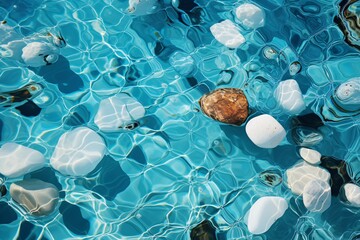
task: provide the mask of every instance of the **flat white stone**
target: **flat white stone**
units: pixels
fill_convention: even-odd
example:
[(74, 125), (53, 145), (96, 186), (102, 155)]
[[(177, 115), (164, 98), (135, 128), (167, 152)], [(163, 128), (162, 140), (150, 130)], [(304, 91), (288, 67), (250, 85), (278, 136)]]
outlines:
[(360, 207), (360, 187), (357, 185), (350, 183), (348, 183), (343, 186), (345, 193), (345, 195), (350, 204), (356, 207)]
[(306, 107), (301, 91), (298, 84), (295, 80), (291, 79), (280, 82), (274, 92), (274, 96), (277, 102), (282, 109), (288, 114), (294, 115), (298, 114), (303, 111)]
[(249, 120), (245, 128), (247, 135), (253, 143), (259, 147), (264, 148), (274, 148), (279, 145), (284, 138), (285, 138), (286, 134), (285, 130), (279, 122), (271, 116), (267, 114), (264, 114), (253, 118)]
[(343, 83), (336, 89), (335, 94), (335, 99), (340, 106), (344, 109), (348, 111), (355, 111), (360, 110), (360, 77), (356, 77), (358, 78), (353, 78)]
[(210, 27), (210, 31), (217, 41), (229, 48), (236, 48), (238, 47), (245, 42), (245, 40), (244, 36), (240, 33), (238, 29), (233, 22), (229, 20), (226, 20), (215, 24)]
[(319, 165), (321, 162), (321, 155), (318, 151), (311, 149), (302, 147), (299, 151), (300, 155), (303, 159), (304, 160), (310, 164), (317, 165)]
[(323, 212), (329, 208), (331, 204), (331, 188), (329, 184), (328, 183), (318, 179), (316, 179), (309, 181), (305, 186), (303, 192), (303, 202), (305, 206), (309, 211), (314, 212), (318, 212), (322, 213)]
[(257, 6), (253, 4), (247, 3), (241, 5), (236, 8), (236, 15), (239, 20), (243, 26), (245, 26), (249, 28), (258, 28), (264, 26), (265, 22), (265, 15), (262, 9)]
[(108, 132), (120, 131), (121, 129), (130, 124), (141, 118), (145, 115), (145, 110), (141, 103), (136, 100), (125, 93), (121, 93), (101, 101), (98, 111), (95, 117), (94, 121), (101, 131)]
[(53, 45), (49, 43), (41, 42), (31, 42), (26, 45), (22, 50), (22, 56), (21, 54), (22, 59), (26, 65), (32, 67), (36, 67), (45, 66), (45, 65), (54, 63), (58, 60), (59, 50), (58, 48)]
[(303, 194), (304, 188), (309, 181), (316, 179), (321, 180), (325, 182), (329, 182), (330, 178), (330, 176), (329, 172), (324, 169), (317, 166), (315, 166), (311, 165), (304, 161), (301, 161), (291, 168), (286, 171), (287, 181), (287, 183), (290, 189), (294, 194), (299, 195)]
[(59, 199), (59, 192), (57, 188), (52, 184), (36, 179), (26, 179), (26, 180), (15, 182), (10, 185), (10, 194), (14, 201), (18, 203), (31, 214), (37, 216), (42, 216), (47, 215), (54, 211)]
[(102, 138), (94, 131), (88, 128), (84, 127), (79, 127), (71, 131), (64, 133), (60, 138), (57, 144), (54, 152), (50, 160), (50, 163), (52, 167), (64, 175), (79, 176), (83, 176), (89, 173), (94, 170), (105, 154), (106, 148), (105, 144)]
[(253, 204), (248, 213), (246, 223), (248, 227), (249, 232), (253, 234), (260, 234), (264, 233), (269, 230), (272, 225), (276, 222), (276, 220), (283, 216), (288, 207), (288, 205), (285, 199), (281, 197), (277, 197), (267, 196), (268, 197), (263, 197), (259, 199)]
[(43, 154), (38, 151), (21, 145), (16, 143), (5, 143), (0, 149), (0, 173), (7, 177), (12, 178), (18, 177), (39, 169), (43, 167), (45, 163), (45, 158)]

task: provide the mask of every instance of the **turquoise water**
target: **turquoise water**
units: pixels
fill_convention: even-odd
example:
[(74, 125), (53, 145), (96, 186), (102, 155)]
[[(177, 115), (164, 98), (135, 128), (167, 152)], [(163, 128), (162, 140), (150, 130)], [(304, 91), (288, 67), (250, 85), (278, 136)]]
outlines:
[[(360, 54), (357, 48), (348, 44), (334, 17), (339, 15), (338, 1), (266, 1), (251, 1), (262, 8), (266, 15), (265, 26), (253, 31), (243, 29), (247, 42), (237, 49), (229, 49), (215, 40), (209, 29), (214, 24), (227, 18), (236, 22), (233, 10), (244, 1), (195, 0), (195, 7), (190, 11), (162, 5), (152, 14), (137, 16), (127, 14), (128, 1), (122, 0), (58, 1), (50, 0), (0, 0), (0, 17), (24, 36), (50, 29), (60, 32), (67, 44), (61, 51), (61, 56), (55, 64), (38, 68), (18, 67), (16, 62), (4, 58), (0, 59), (0, 92), (15, 91), (32, 81), (41, 84), (43, 90), (33, 103), (20, 107), (24, 102), (1, 108), (0, 116), (1, 143), (14, 142), (39, 150), (47, 159), (47, 167), (28, 174), (23, 178), (38, 178), (52, 183), (60, 189), (60, 204), (51, 215), (39, 218), (27, 214), (8, 194), (0, 199), (0, 239), (190, 239), (190, 230), (207, 218), (216, 228), (218, 239), (355, 239), (360, 233), (360, 210), (343, 203), (339, 197), (332, 197), (332, 205), (324, 214), (308, 213), (300, 197), (293, 195), (284, 183), (274, 187), (263, 185), (258, 175), (265, 170), (277, 170), (282, 174), (300, 159), (293, 129), (293, 119), (279, 110), (272, 95), (277, 83), (288, 78), (296, 79), (304, 95), (307, 107), (304, 114), (316, 113), (325, 125), (317, 130), (324, 139), (312, 147), (324, 155), (346, 160), (351, 180), (360, 184), (360, 118), (358, 113), (346, 113), (336, 110), (331, 101), (334, 90), (349, 78), (360, 76)], [(262, 149), (254, 145), (246, 135), (244, 125), (239, 127), (219, 123), (205, 116), (200, 110), (198, 101), (205, 93), (221, 87), (243, 88), (250, 105), (251, 117), (266, 113), (276, 117), (287, 131), (286, 141), (274, 149)], [(58, 140), (63, 133), (79, 126), (86, 126), (98, 132), (107, 145), (107, 154), (94, 171), (84, 177), (67, 177), (52, 169), (49, 162)], [(119, 92), (125, 92), (137, 99), (146, 108), (146, 114), (135, 129), (114, 133), (103, 133), (93, 122), (100, 101)], [(259, 197), (276, 195), (287, 199), (290, 209), (264, 234), (256, 236), (249, 232), (244, 221), (245, 214)], [(176, 52), (192, 57), (194, 70), (189, 76), (184, 76), (171, 65), (168, 58)], [(267, 46), (283, 54), (276, 59), (265, 58)], [(289, 72), (290, 64), (296, 61), (301, 64), (301, 71), (293, 76)], [(21, 178), (4, 178), (6, 188)]]

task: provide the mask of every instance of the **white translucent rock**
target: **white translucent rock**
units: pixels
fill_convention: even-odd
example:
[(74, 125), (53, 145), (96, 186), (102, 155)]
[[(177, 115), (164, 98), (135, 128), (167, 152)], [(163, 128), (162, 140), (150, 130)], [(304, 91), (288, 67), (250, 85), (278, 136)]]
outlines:
[(183, 76), (187, 76), (191, 74), (194, 70), (195, 66), (195, 62), (191, 55), (184, 53), (186, 52), (181, 52), (180, 51), (176, 52), (170, 56), (169, 62), (174, 68), (177, 72)]
[(45, 158), (42, 153), (33, 149), (14, 143), (5, 143), (0, 149), (0, 173), (7, 177), (12, 178), (18, 177), (39, 169), (43, 167), (45, 163)]
[(102, 100), (100, 104), (99, 108), (94, 120), (95, 124), (99, 127), (99, 129), (105, 132), (110, 132), (119, 131), (126, 126), (133, 123), (145, 115), (145, 110), (141, 103), (136, 100), (123, 92), (112, 97)]
[(10, 185), (10, 194), (14, 201), (18, 203), (31, 214), (37, 216), (42, 216), (47, 215), (53, 212), (58, 202), (59, 198), (59, 192), (57, 188), (52, 184), (36, 179), (26, 179), (26, 180), (15, 182)]
[(274, 96), (277, 102), (284, 111), (289, 114), (294, 115), (298, 114), (303, 111), (306, 107), (301, 91), (298, 84), (295, 80), (291, 79), (280, 82), (274, 92)]
[(240, 33), (238, 29), (233, 22), (229, 20), (226, 20), (215, 24), (210, 27), (210, 31), (217, 41), (229, 48), (236, 48), (238, 47), (245, 42), (245, 40), (244, 36)]
[(321, 155), (318, 151), (311, 149), (302, 147), (299, 151), (300, 155), (304, 160), (310, 164), (317, 165), (319, 165), (321, 162)]
[(21, 56), (24, 62), (27, 66), (34, 67), (38, 67), (54, 63), (58, 60), (59, 54), (59, 49), (53, 45), (49, 43), (41, 42), (32, 42), (28, 44), (22, 49), (22, 56)]
[(322, 180), (316, 179), (309, 181), (305, 186), (303, 192), (303, 202), (305, 206), (309, 211), (314, 212), (318, 212), (322, 213), (323, 212), (329, 208), (331, 204), (331, 189), (330, 185), (326, 182)]
[(336, 89), (335, 94), (335, 99), (338, 104), (345, 110), (350, 111), (355, 111), (360, 110), (360, 77), (356, 77), (358, 78), (353, 78), (343, 83)]
[(360, 186), (350, 183), (348, 183), (343, 186), (346, 198), (349, 202), (352, 205), (356, 207), (360, 207)]
[(263, 197), (259, 199), (253, 204), (248, 213), (246, 223), (248, 227), (249, 232), (253, 234), (260, 234), (264, 233), (269, 230), (272, 225), (276, 222), (276, 220), (283, 216), (288, 207), (288, 205), (285, 199), (281, 197), (277, 197), (267, 196), (268, 197)]
[(285, 129), (281, 125), (278, 121), (271, 116), (267, 114), (262, 115), (258, 116), (251, 119), (248, 122), (245, 129), (247, 135), (253, 143), (259, 147), (264, 148), (274, 148), (279, 145), (286, 135)]
[(317, 166), (315, 166), (311, 165), (304, 161), (302, 161), (297, 164), (291, 168), (286, 171), (287, 181), (287, 183), (291, 191), (295, 194), (300, 195), (303, 193), (305, 185), (309, 182), (315, 179), (321, 180), (325, 182), (329, 182), (330, 178), (330, 176), (329, 172), (324, 169)]
[(129, 3), (128, 12), (132, 14), (140, 16), (141, 15), (146, 15), (152, 13), (154, 9), (156, 9), (158, 5), (158, 0), (129, 0)]
[(265, 22), (265, 15), (262, 9), (257, 6), (253, 4), (247, 3), (241, 5), (236, 8), (236, 15), (239, 20), (241, 24), (249, 28), (258, 28), (264, 26)]
[(88, 128), (84, 127), (79, 127), (71, 131), (65, 133), (60, 137), (50, 161), (52, 167), (64, 175), (79, 176), (83, 176), (89, 173), (94, 170), (105, 154), (106, 148), (105, 144), (102, 138), (94, 131)]

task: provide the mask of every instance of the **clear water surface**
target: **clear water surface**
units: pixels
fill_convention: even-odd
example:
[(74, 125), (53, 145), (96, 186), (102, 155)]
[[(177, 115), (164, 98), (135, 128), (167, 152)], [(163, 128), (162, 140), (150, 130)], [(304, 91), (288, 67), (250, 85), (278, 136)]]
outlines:
[[(226, 19), (237, 21), (233, 10), (245, 0), (195, 0), (193, 9), (178, 9), (171, 6), (162, 6), (152, 14), (141, 16), (127, 14), (128, 0), (0, 0), (0, 17), (25, 36), (51, 28), (61, 32), (68, 45), (61, 50), (61, 57), (57, 63), (41, 68), (18, 67), (9, 60), (1, 59), (0, 92), (14, 91), (33, 81), (44, 85), (42, 96), (33, 101), (42, 109), (35, 117), (31, 115), (32, 108), (2, 108), (0, 114), (1, 143), (14, 142), (39, 150), (49, 160), (59, 138), (63, 133), (78, 126), (86, 126), (98, 132), (104, 138), (108, 150), (106, 156), (92, 173), (80, 178), (65, 177), (49, 166), (29, 174), (23, 178), (39, 178), (54, 184), (61, 190), (59, 207), (50, 216), (37, 218), (26, 213), (7, 195), (0, 199), (0, 239), (190, 239), (190, 230), (207, 218), (216, 226), (218, 239), (355, 239), (360, 232), (360, 211), (340, 201), (339, 197), (332, 197), (332, 207), (322, 214), (307, 212), (300, 197), (293, 195), (283, 182), (274, 188), (261, 183), (259, 173), (268, 170), (277, 170), (283, 173), (301, 158), (298, 154), (299, 146), (292, 140), (291, 117), (281, 114), (273, 98), (273, 91), (278, 82), (290, 78), (295, 78), (304, 94), (307, 107), (305, 113), (315, 113), (325, 122), (320, 132), (324, 139), (313, 147), (326, 156), (332, 156), (346, 161), (353, 181), (359, 181), (360, 131), (360, 115), (339, 116), (335, 117), (325, 110), (336, 87), (350, 78), (360, 76), (360, 51), (344, 41), (344, 34), (333, 20), (339, 13), (339, 1), (319, 0), (250, 0), (266, 12), (265, 26), (253, 31), (241, 29), (247, 40), (239, 49), (228, 49), (215, 40), (209, 29), (211, 25)], [(220, 87), (234, 87), (243, 89), (248, 97), (252, 116), (268, 113), (277, 118), (288, 131), (286, 140), (275, 149), (259, 149), (246, 136), (244, 126), (237, 127), (219, 123), (205, 116), (199, 109), (198, 101), (203, 94)], [(128, 93), (144, 105), (146, 114), (137, 128), (117, 133), (100, 132), (93, 121), (100, 101), (119, 92)], [(289, 203), (289, 210), (264, 234), (256, 236), (248, 232), (243, 216), (260, 196), (283, 196)], [(169, 62), (170, 57), (175, 51), (193, 57), (195, 71), (189, 76), (181, 76)], [(266, 58), (264, 52), (267, 46), (285, 53), (276, 60)], [(292, 77), (288, 71), (292, 61), (301, 63), (301, 71)], [(9, 187), (11, 183), (20, 179), (5, 179), (5, 186)]]

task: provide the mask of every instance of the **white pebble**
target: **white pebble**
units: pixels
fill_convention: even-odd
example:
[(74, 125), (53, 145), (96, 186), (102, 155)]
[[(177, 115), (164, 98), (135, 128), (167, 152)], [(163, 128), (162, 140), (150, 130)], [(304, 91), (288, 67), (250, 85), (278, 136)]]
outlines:
[(136, 100), (128, 95), (124, 93), (119, 94), (108, 98), (101, 101), (99, 108), (94, 120), (95, 124), (99, 127), (99, 129), (105, 132), (112, 132), (119, 131), (126, 126), (133, 123), (137, 120), (141, 118), (145, 115), (145, 110), (143, 106)]
[(303, 111), (306, 107), (301, 91), (298, 84), (295, 80), (291, 79), (280, 82), (279, 84), (275, 90), (274, 93), (275, 98), (277, 102), (280, 106), (287, 114), (294, 115), (298, 114)]
[(60, 137), (50, 161), (52, 167), (64, 175), (79, 176), (83, 176), (89, 173), (96, 168), (98, 164), (102, 159), (105, 153), (106, 148), (105, 144), (103, 140), (97, 133), (90, 129), (85, 127), (79, 127), (71, 131), (65, 133)]
[(353, 78), (343, 83), (336, 89), (335, 94), (335, 99), (338, 104), (345, 110), (350, 111), (356, 111), (360, 110), (360, 77), (356, 77), (358, 78)]
[(232, 48), (236, 48), (238, 47), (245, 42), (245, 40), (244, 36), (240, 33), (238, 29), (233, 22), (229, 20), (226, 20), (215, 24), (210, 27), (211, 34), (212, 33), (216, 40), (227, 47)]
[(295, 194), (300, 195), (303, 193), (305, 185), (309, 182), (315, 179), (322, 180), (322, 181), (329, 182), (330, 178), (330, 176), (329, 172), (322, 168), (315, 166), (311, 165), (304, 161), (302, 161), (297, 164), (291, 168), (286, 171), (287, 183), (291, 191)]
[(305, 186), (303, 192), (303, 202), (305, 206), (309, 211), (314, 212), (318, 212), (322, 213), (323, 212), (329, 208), (331, 204), (331, 188), (329, 184), (328, 183), (318, 179), (316, 179), (309, 181)]
[(236, 15), (239, 20), (241, 24), (249, 28), (258, 28), (264, 26), (265, 22), (265, 15), (261, 8), (253, 4), (247, 3), (245, 3), (236, 8)]
[(359, 186), (352, 183), (348, 183), (343, 186), (345, 193), (345, 195), (350, 204), (356, 207), (360, 207), (360, 188)]
[(45, 163), (45, 158), (42, 153), (30, 148), (21, 145), (16, 143), (5, 143), (0, 149), (0, 173), (7, 177), (12, 178), (18, 177), (39, 169), (43, 167)]
[(302, 147), (299, 151), (300, 155), (303, 159), (304, 160), (310, 164), (317, 165), (319, 165), (321, 162), (321, 155), (318, 151), (311, 149)]
[(259, 147), (264, 148), (274, 148), (279, 145), (284, 138), (285, 138), (286, 134), (285, 130), (279, 122), (271, 116), (267, 114), (264, 114), (250, 119), (246, 126), (245, 130), (247, 135), (253, 143)]
[(253, 234), (260, 234), (264, 233), (269, 230), (272, 225), (276, 222), (276, 220), (283, 216), (288, 207), (287, 201), (283, 198), (279, 197), (266, 196), (268, 197), (263, 197), (259, 199), (253, 204), (248, 213), (248, 216), (246, 222), (249, 231)]

